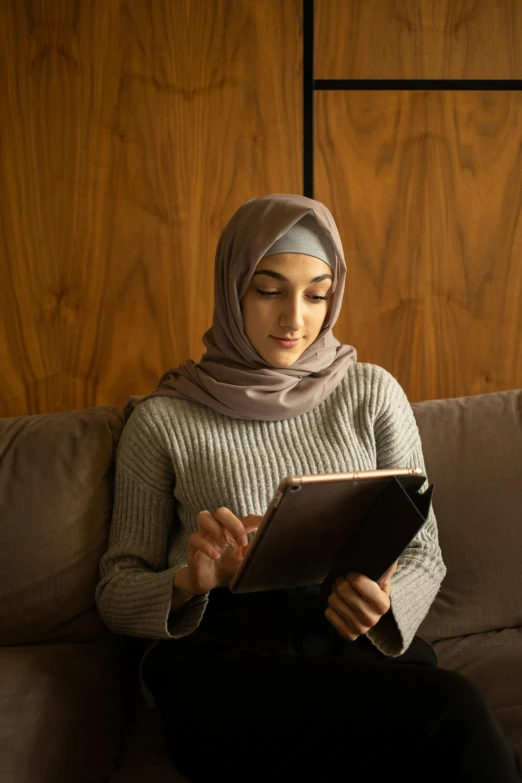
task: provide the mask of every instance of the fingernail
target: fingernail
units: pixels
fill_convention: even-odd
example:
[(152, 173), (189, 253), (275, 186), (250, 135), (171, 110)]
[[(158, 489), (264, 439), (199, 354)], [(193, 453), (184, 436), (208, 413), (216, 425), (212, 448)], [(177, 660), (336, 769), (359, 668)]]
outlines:
[(240, 538), (240, 545), (242, 546), (246, 546), (248, 543), (248, 539), (246, 535), (242, 535)]

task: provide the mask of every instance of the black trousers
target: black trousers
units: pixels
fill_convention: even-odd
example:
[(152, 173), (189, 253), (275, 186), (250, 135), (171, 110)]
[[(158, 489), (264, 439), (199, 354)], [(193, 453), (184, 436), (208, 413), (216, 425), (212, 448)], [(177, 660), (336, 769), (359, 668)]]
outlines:
[(438, 668), (436, 656), (430, 645), (417, 636), (402, 657), (385, 657), (364, 635), (353, 642), (343, 641), (322, 616), (317, 600), (269, 606), (264, 598), (234, 596), (214, 590), (203, 622), (194, 634), (177, 641), (164, 641), (147, 655), (142, 674), (157, 703), (172, 765), (193, 783), (210, 783), (214, 780), (247, 783), (315, 783), (392, 780), (441, 783), (521, 783), (520, 761), (482, 695), (470, 681), (455, 672)]

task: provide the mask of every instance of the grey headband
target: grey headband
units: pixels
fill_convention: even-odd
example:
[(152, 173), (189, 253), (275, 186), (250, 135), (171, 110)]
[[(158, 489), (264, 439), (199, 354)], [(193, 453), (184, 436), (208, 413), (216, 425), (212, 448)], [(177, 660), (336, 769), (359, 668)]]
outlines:
[(295, 224), (266, 251), (263, 257), (283, 253), (298, 253), (313, 256), (325, 262), (335, 271), (335, 254), (330, 241), (312, 215), (311, 211)]

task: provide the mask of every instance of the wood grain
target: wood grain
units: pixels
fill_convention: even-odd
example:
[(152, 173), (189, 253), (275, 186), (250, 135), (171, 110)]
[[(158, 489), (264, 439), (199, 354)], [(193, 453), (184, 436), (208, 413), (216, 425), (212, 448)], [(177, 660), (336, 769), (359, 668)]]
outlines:
[(418, 79), (522, 79), (522, 3), (518, 0), (315, 0), (315, 79)]
[(348, 267), (343, 311), (335, 330), (337, 339), (357, 346), (360, 359), (384, 366), (401, 382), (411, 401), (469, 395), (522, 387), (522, 94), (518, 92), (370, 91), (366, 92), (321, 92), (316, 99), (316, 197), (329, 205), (339, 227)]
[[(0, 415), (20, 415), (126, 402), (129, 395), (151, 392), (166, 369), (203, 354), (202, 335), (212, 322), (214, 256), (220, 231), (236, 209), (247, 199), (270, 192), (302, 192), (301, 0), (197, 3), (186, 0), (3, 0), (0, 18), (0, 222)], [(349, 270), (345, 303), (335, 336), (358, 347), (360, 360), (382, 364), (397, 376), (412, 400), (479, 393), (522, 386), (522, 307), (520, 203), (521, 93), (337, 92), (316, 94), (316, 196), (332, 210), (343, 238)], [(466, 27), (469, 41), (488, 57), (489, 43), (476, 32), (486, 28), (478, 1)], [(494, 38), (501, 18), (518, 30), (513, 5), (492, 2), (489, 23)], [(360, 6), (354, 20), (386, 6), (370, 2)], [(509, 40), (496, 61), (517, 63)], [(472, 46), (468, 43), (466, 69), (445, 74), (480, 77), (469, 69)], [(464, 12), (468, 6), (454, 2), (447, 13)], [(377, 44), (367, 35), (368, 52)]]
[(125, 404), (129, 395), (151, 392), (166, 369), (192, 358), (198, 362), (204, 349), (200, 338), (212, 322), (214, 256), (220, 232), (235, 210), (247, 199), (271, 192), (300, 192), (302, 182), (301, 35), (301, 1), (297, 0), (195, 2), (179, 0), (2, 0), (0, 27), (0, 355), (1, 363), (0, 416), (83, 408), (99, 404)]

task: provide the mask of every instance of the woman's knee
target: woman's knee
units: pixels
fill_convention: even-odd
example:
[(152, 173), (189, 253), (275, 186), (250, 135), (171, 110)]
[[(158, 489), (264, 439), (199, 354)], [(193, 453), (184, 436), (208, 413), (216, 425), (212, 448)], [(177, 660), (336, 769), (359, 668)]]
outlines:
[(464, 701), (485, 701), (480, 691), (474, 683), (463, 675), (455, 671), (438, 667), (437, 672), (439, 675), (438, 680), (439, 686), (443, 691)]
[(482, 723), (485, 717), (490, 715), (489, 707), (485, 698), (476, 685), (463, 675), (451, 670), (438, 668), (434, 673), (433, 691), (435, 703), (439, 705), (442, 713), (459, 721), (463, 720), (467, 723)]

